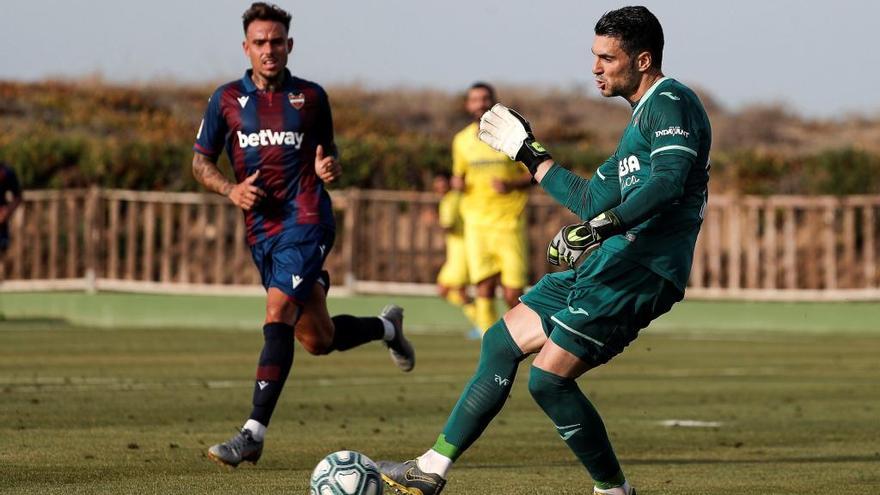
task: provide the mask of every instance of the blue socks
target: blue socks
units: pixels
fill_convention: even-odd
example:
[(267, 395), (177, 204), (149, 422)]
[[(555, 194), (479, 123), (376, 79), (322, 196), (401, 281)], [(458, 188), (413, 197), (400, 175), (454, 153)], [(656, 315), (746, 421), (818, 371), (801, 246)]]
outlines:
[(268, 323), (263, 327), (264, 337), (264, 344), (257, 369), (253, 395), (253, 407), (250, 417), (264, 426), (268, 425), (292, 365), (294, 354), (294, 327), (283, 323)]

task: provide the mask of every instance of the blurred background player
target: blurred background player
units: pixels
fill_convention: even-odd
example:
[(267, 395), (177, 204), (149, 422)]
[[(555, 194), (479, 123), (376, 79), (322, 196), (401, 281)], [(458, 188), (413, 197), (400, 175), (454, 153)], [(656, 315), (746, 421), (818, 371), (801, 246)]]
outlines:
[[(325, 300), (330, 278), (322, 266), (334, 243), (335, 225), (329, 196), (323, 184), (337, 179), (342, 172), (336, 154), (329, 99), (321, 86), (291, 75), (286, 66), (294, 41), (288, 36), (291, 15), (277, 6), (257, 1), (243, 14), (244, 39), (243, 48), (252, 65), (243, 78), (220, 86), (211, 96), (194, 144), (193, 174), (208, 189), (227, 197), (245, 212), (247, 242), (267, 293), (264, 342), (256, 373), (252, 412), (239, 433), (228, 441), (211, 447), (207, 456), (216, 462), (235, 467), (243, 461), (256, 462), (262, 454), (264, 435), (293, 362), (294, 336), (309, 353), (318, 355), (350, 349), (373, 340), (383, 340), (390, 350), (392, 360), (405, 372), (414, 367), (415, 354), (402, 329), (403, 309), (388, 304), (379, 317), (329, 316)], [(238, 184), (229, 181), (219, 171), (215, 162), (225, 146)]]
[(504, 300), (510, 308), (516, 305), (527, 282), (527, 250), (524, 211), (532, 178), (523, 172), (523, 168), (503, 153), (494, 150), (478, 139), (478, 124), (481, 116), (496, 103), (494, 88), (483, 82), (476, 82), (466, 91), (465, 108), (473, 122), (455, 135), (452, 145), (453, 171), (452, 187), (462, 192), (461, 209), (464, 222), (465, 249), (470, 280), (476, 287), (475, 318), (477, 326), (484, 332), (497, 320), (494, 298), (499, 281), (503, 289)]
[(496, 105), (480, 119), (480, 139), (524, 165), (548, 194), (578, 216), (584, 222), (563, 227), (549, 244), (546, 256), (552, 265), (568, 264), (569, 270), (545, 275), (522, 299), (484, 334), (478, 368), (466, 386), (433, 447), (416, 459), (401, 463), (384, 461), (379, 463), (384, 481), (398, 493), (433, 495), (441, 493), (452, 465), (480, 436), (508, 399), (520, 361), (535, 353), (528, 381), (529, 392), (594, 481), (594, 495), (636, 495), (616, 456), (601, 416), (575, 381), (586, 372), (605, 363), (623, 351), (649, 323), (683, 299), (706, 204), (711, 133), (708, 117), (697, 95), (681, 83), (664, 75), (661, 68), (664, 37), (659, 20), (645, 7), (626, 7), (605, 13), (596, 25), (592, 51), (595, 57), (592, 69), (598, 89), (604, 97), (622, 96), (634, 108), (614, 154), (602, 164), (588, 181), (555, 164), (546, 149), (536, 141), (525, 118), (501, 105)]
[(475, 318), (475, 305), (467, 291), (469, 280), (463, 232), (463, 221), (460, 210), (461, 192), (451, 188), (451, 175), (447, 172), (439, 172), (434, 177), (432, 183), (432, 190), (441, 196), (438, 211), (438, 221), (445, 233), (446, 258), (437, 278), (438, 293), (453, 305), (460, 307), (465, 315), (475, 328), (467, 335), (472, 338), (479, 338), (482, 332), (477, 326)]
[(15, 173), (11, 167), (4, 163), (0, 163), (0, 263), (4, 258), (4, 253), (8, 248), (10, 241), (8, 224), (16, 208), (21, 204), (22, 198), (22, 194), (19, 182)]

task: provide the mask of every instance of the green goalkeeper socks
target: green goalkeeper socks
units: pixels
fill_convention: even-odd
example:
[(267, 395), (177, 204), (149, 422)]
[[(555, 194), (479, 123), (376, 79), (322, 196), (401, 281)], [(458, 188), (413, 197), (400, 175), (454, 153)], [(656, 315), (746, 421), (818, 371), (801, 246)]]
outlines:
[(501, 409), (510, 393), (519, 363), (525, 356), (513, 340), (503, 320), (499, 320), (486, 331), (483, 338), (480, 359), (476, 372), (465, 388), (448, 419), (442, 434), (432, 449), (454, 461), (478, 438)]
[(624, 485), (625, 479), (609, 439), (602, 420), (598, 412), (572, 379), (567, 379), (532, 366), (530, 370), (529, 390), (535, 400), (554, 423), (558, 433), (590, 473), (598, 488), (603, 489)]

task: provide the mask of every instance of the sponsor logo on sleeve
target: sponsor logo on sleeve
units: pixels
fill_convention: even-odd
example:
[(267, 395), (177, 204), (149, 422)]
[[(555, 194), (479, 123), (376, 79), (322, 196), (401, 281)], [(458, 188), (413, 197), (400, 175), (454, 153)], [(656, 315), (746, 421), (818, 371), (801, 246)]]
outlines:
[(679, 126), (671, 126), (666, 129), (655, 131), (655, 137), (663, 137), (682, 136), (687, 139), (689, 138), (690, 132), (683, 129)]
[(672, 100), (675, 101), (679, 101), (680, 99), (680, 97), (674, 95), (673, 93), (669, 92), (661, 92), (663, 93), (658, 93), (662, 96), (666, 96)]

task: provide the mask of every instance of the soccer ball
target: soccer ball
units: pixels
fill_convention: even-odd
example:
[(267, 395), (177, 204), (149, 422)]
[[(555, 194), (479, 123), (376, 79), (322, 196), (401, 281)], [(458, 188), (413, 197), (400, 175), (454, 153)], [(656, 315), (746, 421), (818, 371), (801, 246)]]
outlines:
[(310, 478), (310, 495), (382, 495), (383, 487), (381, 476), (375, 463), (365, 455), (352, 451), (339, 451), (328, 455), (317, 464)]

